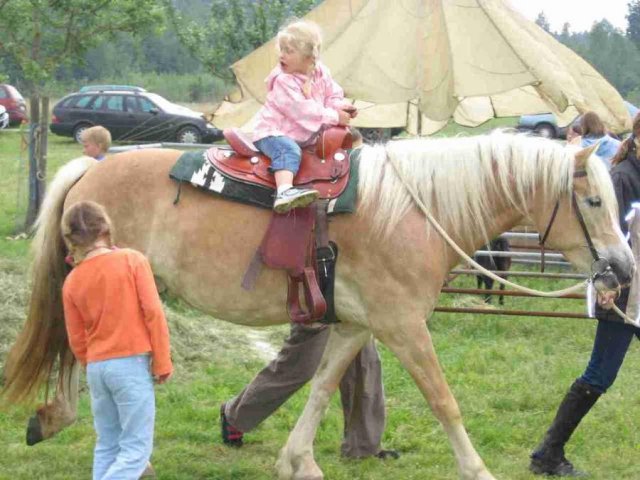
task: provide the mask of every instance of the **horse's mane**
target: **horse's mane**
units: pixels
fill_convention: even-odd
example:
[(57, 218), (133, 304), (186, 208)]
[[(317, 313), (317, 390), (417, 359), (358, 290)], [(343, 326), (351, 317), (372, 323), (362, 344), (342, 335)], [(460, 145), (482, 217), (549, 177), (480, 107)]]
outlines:
[[(523, 213), (527, 211), (526, 200), (538, 187), (551, 202), (572, 190), (575, 148), (565, 147), (554, 141), (523, 135), (517, 135), (498, 131), (488, 135), (462, 138), (400, 140), (371, 147), (363, 147), (359, 170), (359, 186), (360, 212), (373, 215), (375, 234), (389, 235), (414, 203), (387, 156), (401, 169), (402, 175), (413, 187), (426, 207), (449, 231), (470, 242), (480, 231), (486, 240), (486, 231), (494, 221), (495, 210), (490, 205), (490, 192), (495, 192)], [(609, 208), (616, 218), (615, 195), (604, 163), (592, 157), (588, 164), (588, 180), (600, 194), (605, 208)]]

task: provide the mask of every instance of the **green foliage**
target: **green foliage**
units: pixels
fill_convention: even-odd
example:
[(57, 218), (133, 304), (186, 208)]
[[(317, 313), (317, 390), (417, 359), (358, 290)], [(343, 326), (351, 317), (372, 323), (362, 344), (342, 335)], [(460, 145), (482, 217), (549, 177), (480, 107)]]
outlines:
[(535, 21), (535, 23), (543, 29), (548, 32), (550, 32), (550, 25), (546, 16), (542, 10), (538, 15)]
[(3, 33), (3, 41), (0, 45), (0, 53), (7, 56), (18, 66), (25, 81), (35, 88), (41, 88), (60, 66), (71, 64), (74, 58), (103, 41), (111, 39), (119, 32), (141, 33), (161, 25), (162, 9), (155, 0), (117, 0), (89, 3), (85, 0), (12, 0), (1, 4), (0, 17), (0, 29)]
[(272, 38), (277, 32), (280, 26), (290, 17), (304, 15), (314, 6), (319, 3), (319, 0), (265, 0), (258, 2), (250, 0), (212, 0), (210, 15), (205, 22), (187, 19), (185, 15), (172, 6), (170, 1), (166, 0), (170, 18), (180, 41), (213, 74), (226, 80), (233, 79), (231, 72), (227, 70), (230, 65)]
[(628, 24), (626, 31), (627, 38), (631, 40), (636, 46), (640, 51), (640, 0), (633, 0), (628, 2), (628, 13), (626, 17)]

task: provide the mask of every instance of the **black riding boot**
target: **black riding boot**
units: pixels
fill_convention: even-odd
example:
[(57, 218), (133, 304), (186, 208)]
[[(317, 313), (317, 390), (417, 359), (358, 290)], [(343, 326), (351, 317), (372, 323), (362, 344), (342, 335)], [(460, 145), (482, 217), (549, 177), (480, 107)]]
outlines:
[(542, 442), (531, 455), (530, 470), (535, 474), (540, 474), (556, 476), (583, 476), (584, 474), (574, 469), (573, 465), (564, 456), (564, 446), (582, 419), (590, 410), (602, 393), (578, 379), (572, 385), (561, 403), (551, 426), (546, 433)]

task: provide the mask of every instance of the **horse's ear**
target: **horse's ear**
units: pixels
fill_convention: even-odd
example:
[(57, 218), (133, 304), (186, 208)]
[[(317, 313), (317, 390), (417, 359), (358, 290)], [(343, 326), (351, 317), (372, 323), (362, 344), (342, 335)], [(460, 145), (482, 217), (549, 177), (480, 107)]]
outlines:
[(597, 142), (592, 145), (578, 151), (575, 155), (575, 170), (581, 169), (580, 170), (586, 169), (589, 159), (598, 148), (600, 146), (600, 142)]

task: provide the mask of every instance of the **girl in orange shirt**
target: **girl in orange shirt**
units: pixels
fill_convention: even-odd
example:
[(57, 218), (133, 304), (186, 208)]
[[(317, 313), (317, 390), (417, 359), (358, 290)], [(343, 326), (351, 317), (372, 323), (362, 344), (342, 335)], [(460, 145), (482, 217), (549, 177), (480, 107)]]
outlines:
[(145, 469), (152, 452), (155, 414), (154, 379), (159, 383), (167, 381), (172, 373), (168, 328), (149, 263), (141, 253), (130, 249), (114, 249), (111, 222), (103, 207), (93, 202), (81, 202), (72, 206), (63, 216), (61, 228), (74, 268), (66, 278), (63, 288), (65, 323), (71, 349), (79, 362), (87, 367), (87, 378), (91, 395), (91, 403), (97, 437), (94, 453), (93, 480), (103, 480), (128, 478), (137, 480)]

